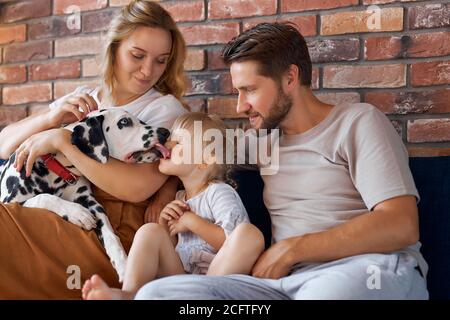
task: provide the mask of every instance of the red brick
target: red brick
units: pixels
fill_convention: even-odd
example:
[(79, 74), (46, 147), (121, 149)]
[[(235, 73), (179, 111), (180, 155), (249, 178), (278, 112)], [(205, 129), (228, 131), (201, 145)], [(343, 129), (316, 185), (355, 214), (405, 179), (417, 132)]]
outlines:
[(211, 70), (228, 70), (228, 67), (224, 62), (221, 56), (221, 50), (217, 50), (211, 49), (212, 50), (208, 50), (208, 69)]
[(100, 83), (96, 80), (92, 80), (88, 79), (89, 80), (67, 81), (59, 81), (55, 82), (54, 87), (54, 99), (57, 99), (67, 94), (72, 92), (77, 88), (80, 86), (87, 86), (91, 88), (96, 88), (99, 84)]
[(423, 1), (421, 0), (387, 0), (363, 0), (363, 4), (365, 5), (378, 4), (384, 4), (396, 2), (406, 2)]
[(29, 39), (34, 40), (64, 37), (69, 35), (73, 35), (81, 32), (81, 25), (73, 25), (74, 20), (67, 19), (71, 16), (55, 17), (54, 15), (53, 17), (35, 22), (30, 22), (28, 28), (29, 26)]
[(284, 16), (257, 18), (251, 19), (244, 22), (244, 30), (250, 29), (260, 23), (267, 22), (291, 22), (295, 24), (298, 30), (304, 37), (311, 36), (315, 36), (317, 33), (317, 20), (315, 15), (313, 16)]
[(100, 74), (99, 63), (97, 58), (93, 58), (89, 59), (84, 59), (82, 62), (82, 76), (85, 77), (90, 77), (97, 76)]
[(450, 148), (429, 147), (408, 147), (408, 153), (409, 157), (429, 157), (446, 156), (450, 156)]
[(317, 68), (313, 67), (312, 72), (311, 88), (314, 90), (317, 89), (319, 89), (319, 68)]
[(399, 1), (397, 0), (363, 0), (363, 4), (366, 5), (377, 4), (381, 4), (392, 3), (396, 1)]
[(450, 54), (450, 41), (446, 40), (450, 38), (450, 32), (435, 32), (433, 33), (422, 33), (409, 36), (405, 35), (401, 37), (372, 37), (365, 40), (365, 60), (379, 60), (412, 57), (421, 57), (442, 56)]
[(231, 78), (229, 73), (224, 73), (222, 74), (216, 74), (212, 75), (210, 74), (206, 74), (190, 75), (190, 87), (187, 95), (208, 94), (232, 94), (232, 87)]
[(277, 9), (277, 0), (266, 0), (252, 1), (230, 0), (210, 0), (208, 10), (210, 20), (211, 19), (221, 19), (236, 18), (253, 16), (257, 16), (272, 15), (276, 13)]
[(358, 0), (324, 0), (320, 1), (302, 0), (281, 0), (281, 12), (298, 12), (310, 10), (318, 10), (335, 8), (356, 5), (358, 4)]
[(435, 85), (450, 84), (450, 60), (448, 61), (419, 62), (412, 65), (411, 70), (411, 82), (413, 86), (422, 86)]
[(207, 109), (209, 114), (214, 114), (218, 115), (222, 118), (236, 119), (241, 118), (247, 118), (246, 113), (236, 113), (237, 101), (237, 97), (229, 98), (222, 98), (218, 97), (216, 98), (212, 98), (208, 99), (208, 105)]
[(383, 8), (380, 12), (380, 26), (376, 28), (372, 28), (372, 22), (375, 22), (374, 13), (367, 11), (356, 11), (340, 12), (323, 15), (321, 17), (321, 35), (332, 35), (352, 33), (371, 32), (398, 31), (403, 30), (403, 8), (394, 7), (392, 8)]
[(4, 4), (0, 11), (0, 23), (9, 23), (22, 20), (35, 18), (47, 16), (51, 15), (51, 0), (30, 0), (16, 3)]
[(450, 113), (450, 89), (443, 89), (439, 90), (415, 91), (404, 92), (406, 91), (396, 92), (370, 92), (365, 94), (365, 101), (374, 105), (386, 114), (400, 114), (429, 113), (433, 114), (440, 113)]
[(92, 12), (84, 14), (82, 20), (82, 27), (83, 33), (103, 31), (107, 30), (113, 18), (117, 11), (102, 11), (98, 12)]
[(407, 51), (407, 57), (423, 57), (442, 56), (450, 54), (450, 32), (435, 32), (433, 33), (422, 33), (411, 36), (411, 43)]
[[(132, 0), (110, 0), (109, 3), (110, 6), (113, 7), (128, 5)], [(160, 0), (155, 0), (153, 1), (157, 2)]]
[(3, 88), (3, 103), (7, 105), (12, 105), (23, 104), (31, 102), (45, 102), (51, 100), (52, 90), (50, 83), (38, 83), (40, 84), (23, 85), (15, 87), (7, 87)]
[(331, 93), (319, 93), (316, 95), (318, 99), (325, 103), (336, 105), (344, 103), (357, 103), (361, 101), (359, 93), (353, 92), (333, 92)]
[(106, 8), (108, 0), (94, 0), (96, 1), (90, 0), (54, 0), (53, 13), (56, 15), (66, 14), (69, 13), (73, 13), (75, 9), (73, 8), (78, 7), (77, 11), (78, 10), (82, 11), (86, 11), (99, 9)]
[(80, 75), (80, 60), (60, 60), (58, 61), (53, 61), (49, 63), (41, 64), (36, 64), (30, 65), (30, 81), (48, 80), (61, 79), (74, 78), (78, 78)]
[(205, 20), (205, 8), (203, 0), (198, 0), (194, 1), (182, 1), (167, 3), (160, 3), (171, 15), (176, 22), (193, 21), (200, 21)]
[(101, 41), (98, 35), (82, 37), (77, 37), (55, 40), (55, 56), (58, 57), (72, 56), (81, 55), (92, 55), (99, 54), (101, 50)]
[(0, 84), (11, 84), (22, 83), (26, 81), (26, 69), (25, 65), (11, 65), (13, 66), (7, 65), (9, 66), (0, 66)]
[(407, 138), (408, 142), (413, 142), (417, 143), (422, 142), (445, 142), (450, 141), (450, 119), (420, 119), (416, 120), (412, 120), (408, 121), (407, 129), (408, 131), (408, 136)]
[(239, 34), (239, 23), (217, 23), (215, 24), (194, 25), (190, 26), (181, 26), (180, 29), (188, 45), (215, 44), (221, 44), (226, 43)]
[(192, 49), (188, 49), (186, 59), (184, 65), (185, 70), (192, 71), (196, 71), (203, 70), (205, 66), (205, 51), (201, 49), (197, 50)]
[(0, 64), (4, 63), (3, 62), (3, 48), (0, 47)]
[(18, 121), (26, 117), (27, 116), (27, 112), (26, 107), (22, 107), (0, 106), (0, 129), (10, 124)]
[[(132, 0), (110, 0), (109, 2), (109, 6), (112, 7), (124, 6), (129, 4)], [(159, 2), (162, 0), (151, 0), (154, 2)]]
[(406, 85), (406, 66), (402, 64), (391, 64), (389, 65), (355, 66), (348, 66), (344, 65), (338, 66), (325, 66), (324, 69), (323, 84), (324, 88), (372, 88), (395, 87), (401, 87)]
[(5, 62), (31, 61), (34, 60), (43, 60), (48, 59), (52, 57), (52, 41), (44, 41), (42, 42), (29, 42), (18, 44), (10, 45), (4, 48), (4, 58)]
[(376, 60), (393, 59), (399, 57), (403, 51), (402, 48), (405, 45), (402, 45), (401, 37), (392, 36), (392, 37), (386, 36), (388, 37), (371, 37), (365, 40), (364, 47), (365, 45), (365, 60)]
[(365, 5), (378, 4), (386, 4), (396, 2), (406, 2), (423, 1), (421, 0), (363, 0), (363, 4)]
[(0, 27), (0, 45), (15, 42), (22, 42), (26, 40), (26, 25), (24, 24), (20, 24), (22, 25), (17, 25), (4, 27)]
[(204, 99), (194, 98), (188, 98), (184, 101), (188, 104), (190, 112), (206, 112), (206, 102)]
[(434, 28), (450, 26), (450, 4), (437, 3), (435, 4), (430, 4), (408, 8), (409, 28), (412, 29)]
[(48, 109), (48, 103), (44, 103), (46, 104), (33, 104), (29, 106), (28, 107), (28, 115), (32, 115), (34, 114), (41, 113), (43, 110)]
[(359, 39), (341, 39), (337, 40), (333, 39), (326, 39), (324, 40), (317, 40), (309, 41), (308, 44), (309, 52), (313, 63), (333, 62), (340, 61), (351, 61), (359, 59)]

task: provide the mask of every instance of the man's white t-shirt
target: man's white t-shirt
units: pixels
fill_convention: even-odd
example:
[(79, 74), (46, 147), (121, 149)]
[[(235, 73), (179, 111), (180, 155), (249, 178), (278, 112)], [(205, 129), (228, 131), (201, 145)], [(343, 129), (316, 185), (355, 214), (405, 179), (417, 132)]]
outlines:
[[(277, 242), (287, 238), (323, 231), (334, 227), (371, 210), (379, 203), (398, 196), (411, 195), (420, 198), (408, 165), (408, 155), (405, 147), (398, 134), (387, 117), (374, 106), (364, 103), (335, 105), (325, 119), (317, 125), (304, 133), (292, 135), (281, 135), (279, 142), (279, 168), (277, 173), (272, 175), (261, 175), (264, 182), (264, 202), (271, 216), (273, 240)], [(403, 250), (415, 257), (423, 273), (427, 273), (427, 264), (419, 252), (420, 242)]]
[[(119, 106), (113, 106), (116, 108), (122, 108), (147, 124), (156, 127), (163, 127), (171, 130), (172, 125), (177, 117), (187, 112), (188, 112), (182, 105), (180, 101), (170, 94), (164, 95), (152, 88), (143, 95), (142, 96), (127, 104)], [(98, 96), (100, 87), (93, 89), (86, 86), (81, 86), (72, 92), (56, 100), (48, 106), (52, 109), (60, 107), (68, 98), (82, 94), (89, 94), (95, 99), (100, 109), (106, 108), (100, 103)]]

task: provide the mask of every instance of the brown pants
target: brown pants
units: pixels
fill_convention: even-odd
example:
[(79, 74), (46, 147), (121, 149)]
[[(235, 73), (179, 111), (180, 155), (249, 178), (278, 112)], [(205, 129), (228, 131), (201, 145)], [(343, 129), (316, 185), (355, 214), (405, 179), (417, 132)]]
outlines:
[[(73, 276), (77, 274), (71, 266), (79, 266), (81, 284), (94, 273), (98, 274), (111, 286), (120, 287), (117, 275), (97, 237), (93, 231), (86, 231), (64, 220), (52, 212), (42, 209), (24, 208), (17, 204), (6, 204), (0, 203), (0, 299), (81, 299), (81, 289), (69, 289), (75, 284)], [(144, 218), (145, 210), (150, 201), (139, 203), (129, 203), (121, 201), (94, 187), (95, 197), (104, 207), (116, 234), (119, 236), (127, 253), (130, 248), (134, 235), (138, 228), (144, 224)]]

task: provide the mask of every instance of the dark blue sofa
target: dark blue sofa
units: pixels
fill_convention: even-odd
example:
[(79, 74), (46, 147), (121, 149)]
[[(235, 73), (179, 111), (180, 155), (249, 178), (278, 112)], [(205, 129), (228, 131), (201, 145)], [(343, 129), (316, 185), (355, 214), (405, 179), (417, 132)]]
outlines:
[[(422, 157), (418, 158), (410, 158), (410, 167), (422, 201), (418, 203), (420, 218), (420, 240), (422, 244), (422, 252), (430, 267), (427, 279), (430, 299), (450, 299), (450, 247), (450, 157)], [(257, 171), (238, 171), (235, 175), (238, 185), (238, 191), (243, 200), (252, 221), (256, 225), (266, 234), (266, 246), (270, 240), (270, 218), (262, 200), (263, 183)]]
[[(427, 279), (430, 299), (450, 299), (450, 278), (448, 274), (450, 270), (450, 157), (422, 157), (420, 158), (410, 158), (410, 167), (421, 197), (419, 204), (420, 224), (420, 240), (422, 244), (422, 252), (430, 267)], [(259, 227), (266, 236), (266, 246), (269, 245), (271, 236), (270, 219), (262, 200), (263, 183), (258, 171), (237, 171), (234, 176), (238, 183), (238, 191), (247, 209), (253, 223)]]

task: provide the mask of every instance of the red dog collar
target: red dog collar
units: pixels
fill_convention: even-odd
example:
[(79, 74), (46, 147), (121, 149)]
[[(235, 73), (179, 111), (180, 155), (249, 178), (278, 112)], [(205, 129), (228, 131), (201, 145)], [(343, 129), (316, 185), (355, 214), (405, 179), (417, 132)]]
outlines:
[(48, 169), (53, 172), (60, 177), (66, 182), (70, 184), (74, 184), (79, 177), (70, 171), (57, 160), (54, 158), (52, 154), (48, 154), (41, 156), (41, 157), (45, 163)]

